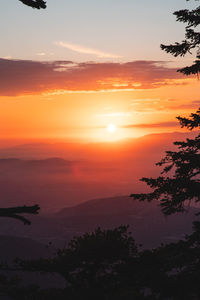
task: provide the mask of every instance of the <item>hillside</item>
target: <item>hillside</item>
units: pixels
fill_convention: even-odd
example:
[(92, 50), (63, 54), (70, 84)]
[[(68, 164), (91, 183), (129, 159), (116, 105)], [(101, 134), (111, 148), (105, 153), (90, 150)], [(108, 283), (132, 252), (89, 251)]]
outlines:
[(79, 234), (86, 231), (90, 231), (99, 226), (105, 228), (112, 228), (121, 225), (121, 224), (130, 225), (130, 230), (138, 243), (142, 243), (146, 247), (153, 247), (158, 245), (162, 242), (166, 243), (177, 240), (184, 237), (184, 234), (191, 232), (192, 228), (192, 222), (195, 218), (195, 214), (198, 210), (195, 208), (191, 208), (186, 214), (178, 214), (167, 217), (164, 216), (156, 202), (149, 203), (133, 201), (132, 199), (126, 196), (122, 196), (120, 197), (116, 197), (104, 199), (95, 199), (73, 207), (61, 210), (56, 216), (57, 222), (62, 226), (66, 228), (71, 228), (71, 230)]

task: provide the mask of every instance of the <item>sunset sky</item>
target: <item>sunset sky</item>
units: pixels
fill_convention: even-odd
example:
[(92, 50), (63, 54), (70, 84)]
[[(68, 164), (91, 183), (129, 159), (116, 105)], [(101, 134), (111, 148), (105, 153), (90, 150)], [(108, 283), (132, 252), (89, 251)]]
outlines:
[(175, 71), (178, 67), (190, 64), (195, 56), (189, 56), (179, 59), (173, 57), (160, 50), (160, 43), (168, 44), (184, 39), (184, 25), (175, 22), (175, 17), (171, 14), (176, 10), (195, 7), (195, 3), (178, 0), (159, 1), (155, 0), (142, 1), (130, 0), (76, 0), (72, 1), (60, 0), (47, 0), (48, 9), (39, 11), (23, 5), (17, 0), (2, 0), (0, 14), (1, 25), (0, 30), (1, 41), (0, 54), (0, 139), (20, 139), (57, 138), (86, 141), (113, 141), (121, 139), (138, 137), (149, 133), (166, 132), (179, 130), (175, 117), (179, 115), (187, 115), (196, 110), (200, 105), (199, 90), (199, 82), (196, 77), (187, 78)]

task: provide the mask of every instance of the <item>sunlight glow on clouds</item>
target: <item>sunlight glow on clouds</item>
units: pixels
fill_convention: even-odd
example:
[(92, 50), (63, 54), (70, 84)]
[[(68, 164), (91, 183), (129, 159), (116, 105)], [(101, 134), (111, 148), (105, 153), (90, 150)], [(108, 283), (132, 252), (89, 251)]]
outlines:
[(109, 112), (107, 113), (97, 114), (97, 117), (131, 117), (132, 115), (132, 113), (130, 112)]
[(137, 90), (156, 89), (165, 86), (182, 86), (188, 83), (188, 79), (185, 79), (182, 74), (176, 72), (176, 69), (166, 67), (164, 63), (162, 65), (156, 61), (133, 61), (125, 63), (114, 63), (109, 62), (99, 63), (94, 62), (78, 63), (70, 61), (51, 61), (53, 62), (38, 61), (6, 59), (0, 59), (0, 95), (15, 96), (26, 94), (42, 94), (46, 93), (49, 95), (57, 94), (74, 93), (113, 92), (123, 91), (125, 92)]
[(123, 128), (160, 128), (175, 127), (179, 126), (179, 125), (178, 121), (174, 122), (176, 121), (169, 121), (167, 122), (151, 123), (147, 123), (131, 124), (123, 126)]
[(45, 56), (47, 54), (44, 52), (40, 52), (35, 55), (39, 56)]

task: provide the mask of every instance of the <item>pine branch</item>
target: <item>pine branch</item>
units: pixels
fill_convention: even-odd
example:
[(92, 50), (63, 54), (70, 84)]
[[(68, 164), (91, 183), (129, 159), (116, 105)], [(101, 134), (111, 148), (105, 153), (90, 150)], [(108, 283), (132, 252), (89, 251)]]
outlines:
[(191, 26), (197, 27), (200, 23), (200, 7), (198, 7), (194, 10), (191, 10), (191, 11), (184, 9), (186, 10), (182, 10), (174, 12), (174, 14), (176, 17), (177, 21), (185, 23), (189, 24), (188, 25), (187, 27), (193, 27)]
[(167, 51), (166, 52), (171, 54), (176, 57), (179, 56), (183, 56), (187, 54), (189, 52), (191, 54), (190, 50), (193, 48), (194, 48), (193, 45), (186, 40), (182, 41), (182, 43), (178, 43), (178, 42), (174, 44), (166, 45), (161, 44), (161, 50)]
[(185, 127), (186, 127), (191, 130), (195, 128), (200, 127), (200, 108), (196, 113), (192, 113), (190, 116), (190, 118), (186, 118), (178, 116), (177, 118), (179, 121), (182, 128)]
[(188, 76), (191, 75), (197, 75), (199, 80), (200, 66), (200, 56), (198, 56), (198, 60), (195, 61), (193, 65), (182, 68), (177, 70), (179, 72), (183, 73), (183, 74)]
[(29, 220), (23, 216), (20, 215), (23, 214), (31, 214), (35, 215), (39, 213), (39, 211), (40, 207), (37, 205), (33, 205), (35, 206), (26, 206), (18, 207), (4, 208), (0, 208), (0, 217), (4, 217), (13, 218), (21, 221), (25, 224), (23, 225), (29, 225), (31, 224), (30, 220)]
[(161, 44), (161, 49), (171, 54), (175, 57), (181, 56), (182, 57), (186, 55), (187, 53), (192, 54), (191, 50), (197, 50), (196, 58), (197, 58), (193, 65), (182, 68), (177, 71), (180, 72), (184, 74), (185, 75), (193, 75), (197, 74), (197, 75), (199, 79), (200, 67), (200, 56), (199, 52), (200, 46), (200, 32), (195, 32), (194, 29), (195, 28), (200, 25), (200, 6), (193, 10), (187, 10), (187, 9), (174, 12), (175, 17), (176, 15), (176, 20), (179, 22), (186, 23), (187, 25), (185, 29), (185, 39), (181, 43), (177, 42), (174, 44), (167, 45)]
[(199, 45), (200, 43), (200, 32), (195, 32), (193, 29), (189, 28), (191, 29), (186, 29), (186, 33), (185, 35), (187, 40), (191, 40), (190, 41), (194, 46), (195, 47)]
[(45, 9), (46, 7), (46, 2), (42, 0), (19, 0), (19, 1), (28, 6), (33, 7), (31, 8), (42, 9), (40, 8)]

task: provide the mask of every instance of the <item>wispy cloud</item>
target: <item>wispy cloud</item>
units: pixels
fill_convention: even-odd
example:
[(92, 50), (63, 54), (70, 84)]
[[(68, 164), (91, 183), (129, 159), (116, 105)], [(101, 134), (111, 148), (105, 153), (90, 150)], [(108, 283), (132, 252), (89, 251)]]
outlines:
[(131, 124), (123, 126), (123, 128), (162, 128), (171, 127), (175, 127), (179, 125), (178, 120), (177, 122), (171, 121), (167, 122), (163, 122), (155, 123), (134, 124)]
[(104, 113), (95, 115), (98, 117), (110, 117), (108, 118), (113, 117), (131, 117), (132, 115), (132, 113), (130, 112), (111, 112), (107, 113)]
[(39, 56), (45, 56), (47, 54), (44, 52), (40, 52), (35, 55)]
[(3, 59), (7, 59), (8, 60), (13, 58), (10, 56), (4, 56)]
[(90, 48), (76, 44), (69, 43), (61, 41), (57, 42), (55, 42), (56, 45), (61, 47), (66, 48), (73, 51), (84, 54), (89, 54), (94, 55), (100, 58), (119, 58), (123, 57), (115, 54), (109, 53), (96, 49)]

